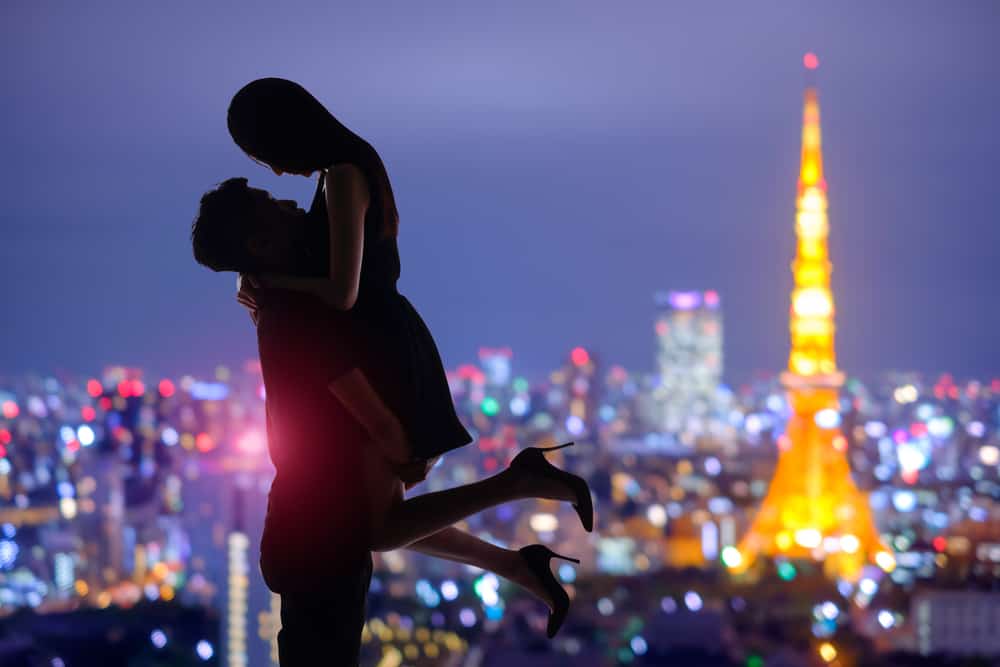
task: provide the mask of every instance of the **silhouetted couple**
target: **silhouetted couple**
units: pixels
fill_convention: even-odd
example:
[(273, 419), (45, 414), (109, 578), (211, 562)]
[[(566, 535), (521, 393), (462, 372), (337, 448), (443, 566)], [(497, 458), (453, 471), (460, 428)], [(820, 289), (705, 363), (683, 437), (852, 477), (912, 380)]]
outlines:
[(285, 79), (269, 78), (252, 81), (235, 95), (227, 112), (231, 137), (250, 158), (280, 174), (319, 175), (310, 211), (249, 186), (245, 178), (231, 178), (203, 196), (190, 234), (196, 261), (214, 270), (240, 272), (239, 301), (249, 309), (256, 326), (266, 397), (268, 450), (277, 472), (270, 489), (259, 563), (267, 586), (281, 596), (280, 661), (282, 665), (357, 664), (372, 566), (371, 552), (406, 548), (492, 571), (534, 593), (550, 607), (548, 635), (553, 636), (565, 618), (570, 600), (549, 569), (554, 553), (541, 544), (508, 551), (452, 526), (470, 515), (505, 502), (526, 498), (545, 498), (572, 502), (587, 532), (592, 530), (593, 507), (586, 481), (548, 463), (539, 447), (523, 449), (501, 473), (468, 485), (409, 498), (403, 492), (422, 480), (442, 454), (470, 443), (473, 439), (457, 417), (439, 352), (422, 318), (396, 287), (400, 269), (396, 238), (399, 220), (386, 169), (374, 147), (340, 123), (305, 88)]

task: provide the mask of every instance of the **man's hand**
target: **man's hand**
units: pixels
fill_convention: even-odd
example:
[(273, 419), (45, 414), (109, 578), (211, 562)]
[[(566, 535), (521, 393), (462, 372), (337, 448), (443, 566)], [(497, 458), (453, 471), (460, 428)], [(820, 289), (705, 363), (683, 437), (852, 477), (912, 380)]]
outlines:
[(259, 308), (257, 299), (259, 283), (254, 277), (248, 274), (239, 273), (237, 281), (237, 287), (238, 291), (236, 297), (237, 301), (248, 310), (255, 327), (258, 320), (258, 310)]

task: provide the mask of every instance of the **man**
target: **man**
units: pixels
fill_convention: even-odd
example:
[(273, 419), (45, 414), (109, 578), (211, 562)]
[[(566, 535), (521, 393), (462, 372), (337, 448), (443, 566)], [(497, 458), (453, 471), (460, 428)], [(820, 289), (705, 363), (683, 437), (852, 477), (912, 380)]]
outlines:
[[(315, 664), (320, 656), (336, 665), (357, 665), (372, 560), (366, 541), (368, 497), (363, 487), (363, 446), (373, 446), (369, 428), (330, 393), (329, 385), (367, 363), (361, 338), (375, 334), (350, 312), (328, 308), (312, 295), (284, 290), (254, 289), (241, 280), (239, 301), (249, 308), (257, 329), (259, 354), (266, 393), (268, 450), (277, 472), (270, 491), (261, 548), (260, 569), (269, 588), (281, 595), (281, 629), (278, 640), (281, 665)], [(289, 201), (276, 201), (264, 191), (246, 187), (246, 179), (230, 179), (202, 198), (199, 213), (192, 227), (192, 242), (196, 260), (214, 270), (278, 270), (295, 264), (304, 212)], [(388, 458), (402, 461), (404, 438), (399, 434), (379, 440)], [(403, 467), (401, 471), (411, 486), (427, 472)], [(378, 410), (369, 422), (392, 425), (396, 420), (378, 418)], [(388, 411), (374, 396), (371, 404)]]

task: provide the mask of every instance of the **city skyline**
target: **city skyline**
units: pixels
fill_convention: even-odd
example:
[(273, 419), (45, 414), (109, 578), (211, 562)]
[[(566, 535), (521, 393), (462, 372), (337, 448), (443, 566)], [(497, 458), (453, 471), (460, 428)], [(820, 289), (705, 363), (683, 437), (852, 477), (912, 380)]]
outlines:
[[(843, 259), (833, 280), (839, 301), (841, 366), (851, 375), (903, 368), (975, 378), (999, 373), (1000, 353), (991, 343), (1000, 315), (988, 306), (998, 274), (991, 250), (1000, 243), (988, 196), (1000, 136), (992, 117), (1000, 59), (988, 36), (997, 19), (995, 6), (973, 2), (949, 9), (947, 22), (931, 3), (906, 5), (731, 9), (724, 21), (703, 9), (641, 7), (613, 22), (602, 7), (574, 13), (546, 7), (530, 17), (514, 7), (489, 16), (464, 8), (436, 26), (370, 7), (336, 15), (294, 7), (251, 15), (233, 31), (224, 9), (163, 14), (110, 5), (114, 22), (86, 9), (13, 7), (4, 42), (4, 77), (18, 88), (17, 103), (0, 112), (7, 155), (0, 177), (9, 205), (3, 217), (0, 274), (12, 322), (0, 351), (0, 367), (9, 371), (69, 369), (85, 373), (108, 364), (142, 365), (170, 375), (237, 364), (256, 355), (253, 329), (233, 298), (232, 276), (213, 275), (194, 263), (186, 235), (200, 194), (233, 174), (302, 202), (313, 187), (305, 178), (272, 176), (239, 153), (224, 130), (223, 113), (231, 93), (254, 76), (277, 73), (299, 80), (383, 153), (400, 202), (401, 289), (424, 315), (449, 367), (473, 360), (479, 346), (510, 346), (516, 368), (540, 375), (577, 344), (633, 369), (652, 369), (652, 295), (660, 289), (717, 289), (726, 305), (725, 376), (729, 382), (783, 367), (788, 261), (792, 260), (789, 215), (794, 209), (794, 103), (801, 85), (800, 58), (808, 49), (819, 53), (828, 133), (837, 139), (826, 165), (838, 189), (831, 253)], [(365, 47), (393, 53), (384, 59), (348, 59)], [(330, 53), (330, 66), (315, 64), (321, 53)]]

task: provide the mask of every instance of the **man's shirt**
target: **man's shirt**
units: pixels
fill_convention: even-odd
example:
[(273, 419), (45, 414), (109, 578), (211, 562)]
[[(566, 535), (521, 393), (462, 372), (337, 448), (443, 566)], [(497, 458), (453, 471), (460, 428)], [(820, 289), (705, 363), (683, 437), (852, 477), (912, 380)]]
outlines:
[(286, 290), (259, 290), (257, 318), (258, 347), (266, 395), (268, 450), (277, 471), (269, 496), (262, 546), (274, 563), (291, 563), (271, 566), (274, 571), (295, 570), (295, 563), (308, 563), (310, 558), (350, 557), (360, 552), (361, 536), (367, 519), (360, 453), (368, 441), (363, 427), (327, 388), (330, 382), (362, 364), (366, 354), (360, 320), (349, 311), (330, 309), (314, 296)]

